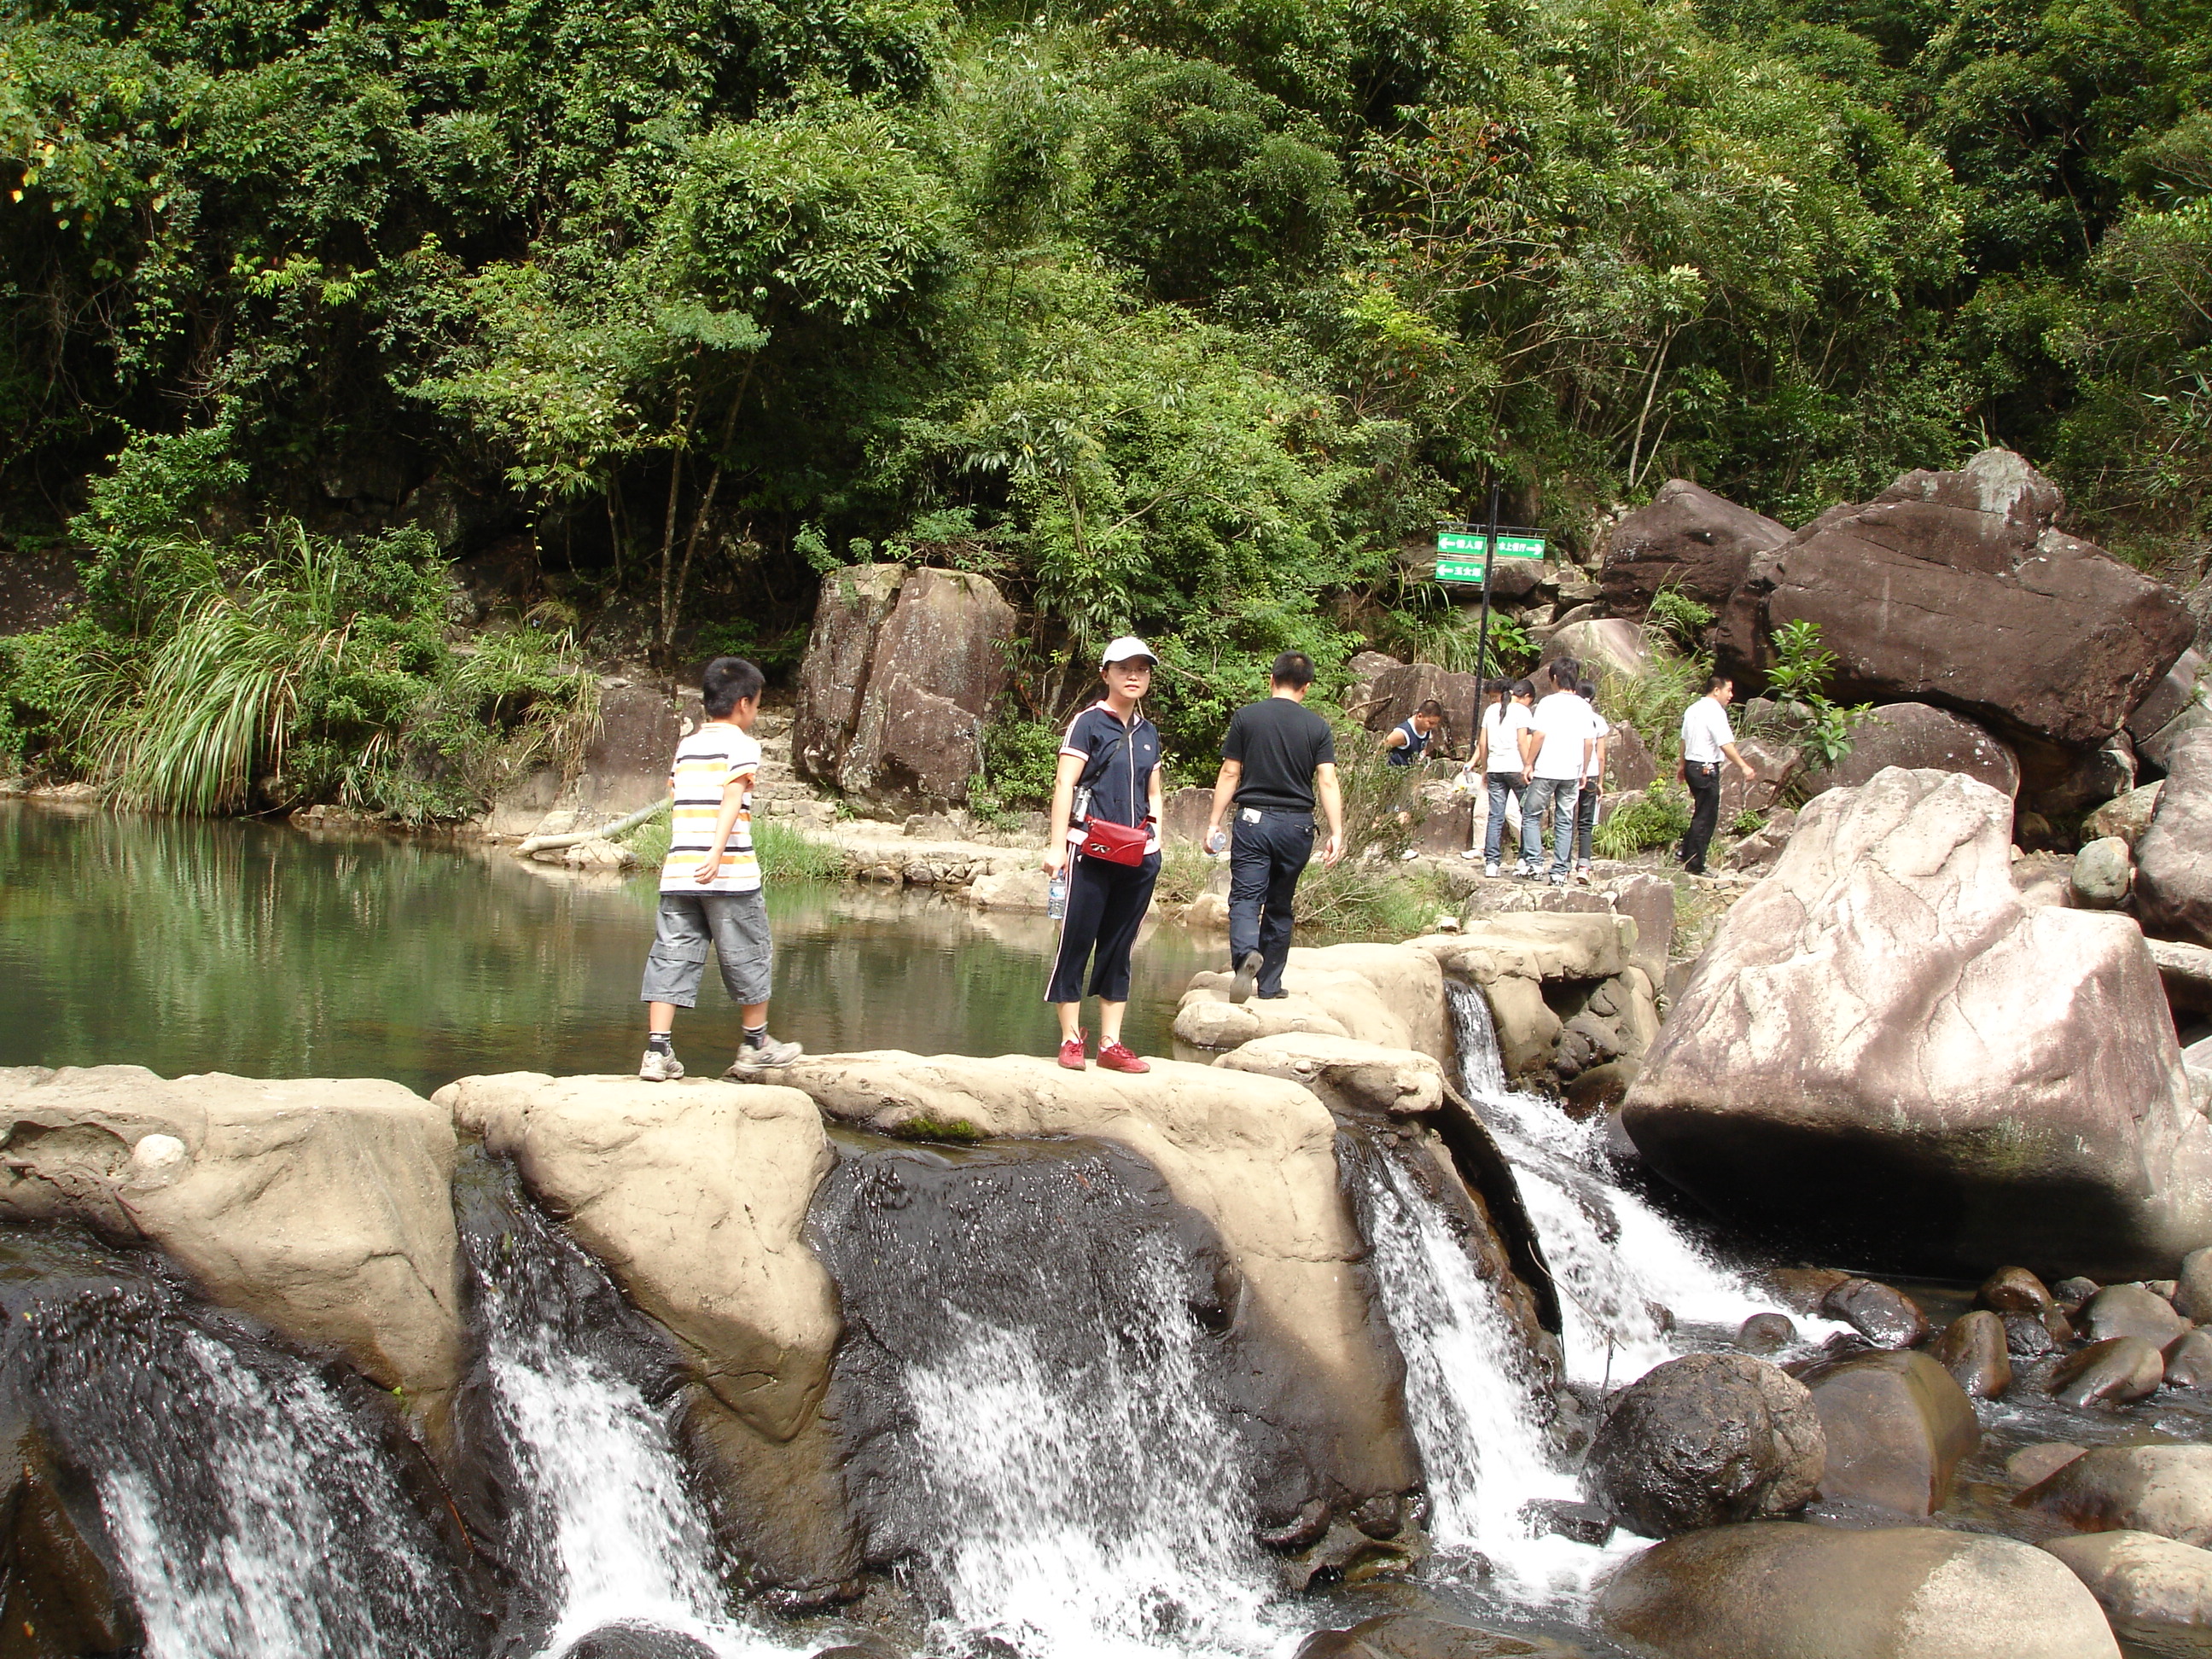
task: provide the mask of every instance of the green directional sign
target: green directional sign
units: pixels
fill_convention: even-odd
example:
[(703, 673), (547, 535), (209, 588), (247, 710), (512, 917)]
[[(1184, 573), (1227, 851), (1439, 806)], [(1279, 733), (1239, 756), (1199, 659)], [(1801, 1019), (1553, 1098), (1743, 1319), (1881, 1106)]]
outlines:
[[(1482, 532), (1451, 531), (1437, 532), (1435, 578), (1437, 581), (1480, 583), (1484, 579), (1485, 550), (1494, 539)], [(1544, 537), (1525, 532), (1500, 532), (1494, 537), (1495, 557), (1542, 560), (1547, 549)]]

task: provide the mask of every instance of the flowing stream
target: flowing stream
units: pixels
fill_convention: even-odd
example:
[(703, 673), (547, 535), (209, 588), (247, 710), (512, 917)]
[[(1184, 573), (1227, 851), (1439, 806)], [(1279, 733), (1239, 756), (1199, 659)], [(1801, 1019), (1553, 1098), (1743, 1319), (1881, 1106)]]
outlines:
[(477, 1650), (477, 1638), (447, 1552), (402, 1489), (390, 1453), (366, 1422), (308, 1365), (240, 1332), (210, 1323), (162, 1292), (120, 1290), (42, 1304), (27, 1310), (11, 1334), (12, 1382), (48, 1437), (92, 1474), (100, 1508), (144, 1626), (146, 1659), (453, 1659)]

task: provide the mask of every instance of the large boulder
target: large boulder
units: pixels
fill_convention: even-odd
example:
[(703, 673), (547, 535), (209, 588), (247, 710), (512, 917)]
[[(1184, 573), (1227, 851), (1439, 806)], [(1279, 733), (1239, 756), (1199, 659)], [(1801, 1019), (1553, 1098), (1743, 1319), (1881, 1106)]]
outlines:
[(2212, 1552), (2144, 1532), (2112, 1531), (2046, 1540), (2042, 1546), (2074, 1571), (2095, 1597), (2116, 1627), (2134, 1637), (2181, 1636), (2185, 1641), (2212, 1626)]
[(527, 1073), (464, 1078), (435, 1097), (488, 1151), (512, 1159), (528, 1188), (609, 1271), (631, 1301), (673, 1335), (697, 1382), (683, 1426), (714, 1487), (732, 1500), (714, 1505), (736, 1528), (732, 1544), (781, 1584), (816, 1584), (848, 1577), (856, 1562), (844, 1529), (836, 1454), (818, 1414), (840, 1330), (834, 1285), (803, 1238), (808, 1204), (834, 1158), (810, 1097), (793, 1089), (698, 1079), (663, 1085), (616, 1076), (556, 1078)]
[(1753, 556), (1783, 544), (1791, 533), (1787, 526), (1739, 506), (1698, 485), (1681, 479), (1669, 479), (1649, 503), (1618, 521), (1608, 534), (1599, 580), (1607, 606), (1615, 617), (1641, 617), (1661, 587), (1674, 587), (1690, 598), (1717, 610), (1741, 583)]
[(2194, 1443), (2097, 1447), (2070, 1461), (2043, 1481), (2020, 1494), (2016, 1504), (2057, 1517), (2083, 1531), (2133, 1530), (2149, 1533), (2200, 1547), (2212, 1545), (2212, 1446)]
[(152, 1242), (178, 1263), (210, 1301), (252, 1315), (301, 1345), (337, 1350), (377, 1384), (399, 1391), (434, 1448), (444, 1449), (464, 1345), (458, 1239), (450, 1197), (457, 1143), (447, 1114), (398, 1084), (379, 1079), (261, 1081), (211, 1073), (167, 1081), (137, 1066), (0, 1072), (0, 1221), (79, 1221), (110, 1239)]
[(2212, 726), (2182, 738), (2172, 752), (2170, 769), (2148, 826), (2135, 843), (2135, 909), (2146, 932), (2212, 945)]
[(830, 784), (877, 808), (901, 812), (940, 807), (963, 799), (980, 755), (980, 732), (1007, 684), (1006, 647), (1013, 637), (1016, 615), (993, 583), (979, 575), (892, 564), (855, 567), (825, 574), (800, 681), (793, 731), (793, 764), (800, 775)]
[(1237, 1310), (1254, 1351), (1271, 1351), (1265, 1416), (1301, 1446), (1310, 1465), (1332, 1489), (1357, 1498), (1405, 1492), (1419, 1479), (1399, 1395), (1400, 1358), (1374, 1316), (1353, 1267), (1367, 1254), (1338, 1178), (1335, 1118), (1308, 1089), (1281, 1078), (1158, 1060), (1145, 1076), (1066, 1071), (1044, 1057), (920, 1056), (880, 1052), (802, 1059), (781, 1075), (831, 1117), (894, 1135), (958, 1138), (1089, 1134), (1127, 1146), (1158, 1170), (1176, 1199), (1208, 1220), (1225, 1247), (1245, 1286)]
[(1980, 1427), (1972, 1402), (1949, 1371), (1920, 1352), (1860, 1353), (1807, 1370), (1799, 1379), (1809, 1392), (1826, 1437), (1827, 1455), (1820, 1485), (1823, 1498), (1860, 1502), (1917, 1518), (1931, 1515), (1948, 1501), (1958, 1467), (1979, 1445)]
[(1545, 643), (1539, 663), (1571, 657), (1581, 664), (1586, 678), (1600, 672), (1621, 678), (1636, 679), (1650, 670), (1651, 658), (1636, 623), (1622, 618), (1590, 617), (1562, 626)]
[(1811, 801), (1775, 869), (1730, 910), (1670, 1014), (1624, 1107), (1624, 1126), (1652, 1170), (1726, 1217), (1903, 1262), (1981, 1273), (1991, 1261), (2014, 1261), (2115, 1278), (2170, 1273), (2212, 1231), (2212, 1129), (2194, 1109), (2154, 965), (2137, 930), (2122, 916), (2024, 904), (2009, 878), (2010, 801), (1962, 774), (1893, 770)]
[(1632, 1530), (1656, 1539), (1689, 1530), (1784, 1515), (1801, 1509), (1817, 1494), (1821, 1480), (1826, 1443), (1820, 1417), (1803, 1385), (1769, 1362), (1744, 1355), (1692, 1354), (1662, 1364), (1613, 1396), (1591, 1448), (1586, 1474), (1593, 1492)]
[(1805, 780), (1804, 793), (1809, 796), (1837, 787), (1858, 787), (1887, 767), (1961, 772), (2014, 797), (2020, 787), (2020, 765), (2010, 747), (1972, 720), (1924, 703), (1905, 702), (1878, 708), (1852, 727), (1850, 750), (1832, 766), (1813, 770)]
[(2063, 501), (2058, 488), (2012, 452), (1995, 448), (1978, 454), (1957, 472), (1909, 472), (1870, 502), (1835, 507), (1751, 566), (1729, 604), (1718, 641), (1723, 668), (1762, 672), (1770, 662), (1767, 636), (1788, 622), (1813, 622), (1837, 660), (1830, 693), (1841, 702), (1928, 702), (1963, 713), (2015, 743), (2027, 742), (2054, 780), (2069, 757), (2095, 750), (2113, 735), (2191, 641), (2194, 625), (2180, 594), (2053, 526)]
[(1454, 1052), (1444, 1006), (1442, 974), (1432, 954), (1410, 945), (1350, 944), (1322, 947), (1293, 947), (1288, 954), (1283, 983), (1288, 996), (1278, 1000), (1229, 1001), (1231, 975), (1212, 971), (1196, 974), (1180, 1003), (1173, 1032), (1183, 1042), (1208, 1049), (1234, 1048), (1259, 1037), (1296, 1032), (1344, 1036), (1390, 1048), (1411, 1048), (1447, 1063)]
[(1604, 1631), (1635, 1652), (1661, 1659), (2118, 1659), (2119, 1650), (2096, 1601), (2065, 1566), (2040, 1550), (2010, 1539), (1914, 1527), (1859, 1530), (1771, 1522), (1693, 1533), (1668, 1540), (1631, 1559), (1606, 1583), (1595, 1608)]

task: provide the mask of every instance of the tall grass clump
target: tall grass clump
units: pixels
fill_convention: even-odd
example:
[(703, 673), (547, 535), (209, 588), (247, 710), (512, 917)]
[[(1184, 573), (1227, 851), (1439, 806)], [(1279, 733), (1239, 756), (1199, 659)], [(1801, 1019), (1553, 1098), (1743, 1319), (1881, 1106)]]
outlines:
[(312, 535), (294, 520), (221, 544), (194, 536), (149, 542), (109, 611), (15, 641), (0, 664), (0, 700), (21, 755), (52, 773), (90, 778), (133, 805), (209, 816), (328, 800), (416, 822), (473, 812), (522, 769), (546, 763), (573, 772), (597, 720), (597, 682), (577, 670), (567, 635), (522, 629), (450, 643), (444, 622), (449, 577), (433, 543), (420, 531), (400, 531), (349, 544)]

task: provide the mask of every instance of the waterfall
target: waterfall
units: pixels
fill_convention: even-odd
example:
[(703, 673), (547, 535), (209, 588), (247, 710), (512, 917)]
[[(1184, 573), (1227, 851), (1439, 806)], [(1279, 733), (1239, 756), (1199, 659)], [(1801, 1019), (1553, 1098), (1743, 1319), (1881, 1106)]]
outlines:
[[(1686, 1231), (1635, 1192), (1618, 1183), (1605, 1151), (1601, 1123), (1573, 1121), (1552, 1101), (1507, 1088), (1491, 1010), (1479, 988), (1448, 980), (1447, 991), (1459, 1049), (1463, 1088), (1511, 1166), (1560, 1295), (1568, 1373), (1579, 1381), (1620, 1385), (1692, 1346), (1668, 1327), (1696, 1325), (1731, 1334), (1744, 1318), (1774, 1304), (1707, 1255)], [(1800, 1320), (1801, 1328), (1824, 1335), (1832, 1324)]]
[(1073, 1659), (1266, 1653), (1283, 1637), (1264, 1617), (1273, 1577), (1252, 1540), (1253, 1509), (1237, 1434), (1223, 1406), (1218, 1340), (1194, 1311), (1212, 1298), (1216, 1265), (1168, 1219), (1157, 1176), (1125, 1152), (1069, 1141), (1042, 1150), (1001, 1146), (960, 1157), (904, 1149), (849, 1158), (817, 1194), (812, 1225), (843, 1297), (849, 1329), (834, 1398), (856, 1449), (847, 1470), (877, 1558), (920, 1559), (942, 1613), (939, 1636), (950, 1648)]
[(587, 1632), (610, 1624), (644, 1625), (690, 1637), (727, 1659), (787, 1655), (790, 1646), (728, 1619), (708, 1523), (686, 1479), (672, 1431), (672, 1402), (648, 1397), (649, 1382), (673, 1382), (673, 1372), (622, 1354), (622, 1339), (634, 1322), (602, 1267), (513, 1193), (496, 1226), (464, 1225), (495, 1419), (520, 1490), (508, 1540), (550, 1625), (537, 1651), (555, 1659)]
[(161, 1291), (132, 1289), (34, 1304), (12, 1331), (21, 1404), (72, 1463), (88, 1471), (145, 1632), (146, 1659), (458, 1659), (477, 1648), (459, 1585), (432, 1529), (403, 1492), (392, 1456), (375, 1431), (304, 1361), (204, 1317)]
[(1382, 1306), (1406, 1362), (1406, 1410), (1425, 1474), (1431, 1538), (1445, 1553), (1478, 1553), (1497, 1571), (1501, 1589), (1531, 1599), (1582, 1583), (1590, 1553), (1546, 1534), (1526, 1511), (1532, 1502), (1578, 1499), (1579, 1484), (1559, 1461), (1546, 1434), (1540, 1392), (1527, 1361), (1524, 1338), (1502, 1308), (1496, 1288), (1481, 1276), (1440, 1204), (1423, 1188), (1399, 1151), (1369, 1141), (1340, 1141)]

